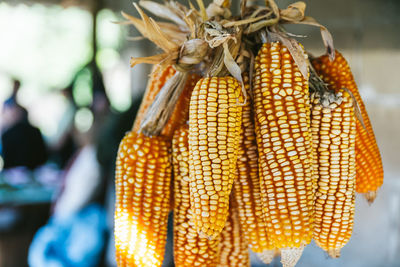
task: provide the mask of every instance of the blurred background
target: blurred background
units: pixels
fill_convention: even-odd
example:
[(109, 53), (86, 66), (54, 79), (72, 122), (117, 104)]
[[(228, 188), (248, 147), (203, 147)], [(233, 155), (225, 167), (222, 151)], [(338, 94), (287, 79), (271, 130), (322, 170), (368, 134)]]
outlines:
[[(120, 10), (137, 15), (130, 0), (39, 0), (35, 1), (3, 0), (0, 4), (0, 101), (1, 105), (0, 180), (0, 267), (39, 266), (115, 266), (112, 239), (114, 163), (119, 141), (132, 124), (151, 66), (143, 64), (130, 69), (129, 57), (151, 55), (156, 49), (146, 41), (129, 41), (139, 33), (132, 27), (112, 23), (121, 20)], [(348, 60), (369, 113), (383, 158), (385, 180), (376, 200), (370, 207), (360, 195), (356, 200), (356, 216), (353, 236), (343, 250), (340, 259), (330, 259), (313, 243), (307, 247), (297, 266), (361, 266), (365, 267), (388, 266), (400, 266), (400, 163), (398, 155), (400, 148), (400, 42), (400, 2), (396, 0), (306, 0), (307, 14), (314, 17), (331, 31), (337, 48)], [(317, 28), (295, 25), (287, 28), (290, 32), (311, 37), (299, 39), (312, 54), (319, 55), (324, 52)], [(171, 266), (171, 252), (168, 248), (165, 266)], [(276, 0), (282, 9), (292, 2), (284, 0)], [(253, 257), (253, 266), (266, 266)], [(270, 266), (281, 266), (278, 258)]]

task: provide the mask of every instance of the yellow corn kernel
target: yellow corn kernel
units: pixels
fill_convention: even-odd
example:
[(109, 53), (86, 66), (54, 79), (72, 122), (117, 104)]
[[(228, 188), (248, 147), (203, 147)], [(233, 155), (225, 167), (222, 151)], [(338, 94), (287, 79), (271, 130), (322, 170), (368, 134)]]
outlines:
[(177, 129), (173, 138), (173, 150), (174, 188), (175, 193), (174, 210), (174, 256), (175, 266), (179, 267), (194, 266), (207, 266), (212, 267), (218, 264), (219, 238), (210, 240), (204, 237), (200, 237), (195, 228), (192, 219), (192, 215), (190, 207), (189, 168), (188, 128), (188, 126), (184, 125)]
[(169, 161), (169, 153), (170, 143), (162, 137), (148, 137), (131, 131), (121, 140), (116, 163), (116, 199), (115, 222), (115, 235), (116, 257), (118, 266), (138, 266), (142, 267), (151, 266), (161, 266), (163, 259), (166, 240), (167, 223), (169, 210), (169, 204), (171, 173), (171, 167)]
[[(238, 155), (236, 180), (233, 185), (234, 189), (234, 194), (238, 209), (238, 215), (241, 228), (250, 248), (255, 252), (261, 252), (272, 249), (271, 245), (268, 242), (266, 227), (262, 214), (261, 194), (260, 183), (258, 172), (258, 155), (254, 124), (253, 113), (251, 109), (251, 102), (249, 98), (243, 108), (242, 128), (243, 130), (240, 137)], [(250, 95), (250, 88), (247, 75), (244, 75), (245, 88), (249, 97)]]
[(349, 66), (344, 57), (336, 50), (336, 55), (335, 60), (331, 62), (327, 56), (323, 56), (313, 60), (312, 64), (318, 73), (326, 83), (327, 83), (336, 91), (342, 88), (346, 88), (351, 91), (355, 98), (360, 109), (362, 118), (364, 125), (358, 119), (356, 122), (356, 168), (357, 172), (356, 177), (356, 191), (359, 193), (364, 193), (367, 200), (372, 203), (375, 198), (377, 191), (383, 183), (383, 168), (380, 153), (376, 141), (372, 126), (364, 104), (359, 93), (358, 89)]
[(241, 88), (238, 82), (232, 77), (201, 78), (196, 85), (191, 96), (189, 116), (189, 146), (190, 186), (191, 206), (195, 228), (201, 233), (210, 238), (215, 238), (222, 231), (228, 214), (230, 193), (236, 172), (237, 153), (240, 133), (242, 110), (240, 103), (242, 103)]
[(220, 258), (217, 267), (250, 267), (250, 260), (249, 255), (248, 244), (244, 237), (243, 233), (240, 226), (237, 209), (233, 203), (232, 203), (229, 211), (229, 215), (224, 228), (221, 233), (220, 252)]
[(311, 241), (312, 235), (313, 205), (314, 197), (313, 193), (312, 164), (312, 136), (310, 126), (310, 108), (308, 86), (308, 80), (303, 77), (287, 48), (278, 42), (264, 44), (257, 55), (255, 62), (253, 86), (255, 119), (255, 125), (259, 158), (259, 170), (264, 219), (266, 223), (269, 242), (277, 249), (281, 249), (282, 257), (282, 262), (295, 262), (291, 255), (300, 257), (302, 249)]
[(327, 107), (323, 107), (317, 94), (313, 97), (312, 118), (313, 143), (316, 153), (316, 159), (314, 162), (314, 173), (318, 181), (315, 203), (314, 228), (313, 237), (316, 243), (332, 257), (339, 257), (341, 248), (349, 241), (352, 233), (355, 202), (355, 185), (356, 163), (355, 154), (356, 126), (353, 103), (352, 99), (349, 93), (343, 90), (339, 90), (337, 94), (342, 97), (341, 102), (333, 102)]

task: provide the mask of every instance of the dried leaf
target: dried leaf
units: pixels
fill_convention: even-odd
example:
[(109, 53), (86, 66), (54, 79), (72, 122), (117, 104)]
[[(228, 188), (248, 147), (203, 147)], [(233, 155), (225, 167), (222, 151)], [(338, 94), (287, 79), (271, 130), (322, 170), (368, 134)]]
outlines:
[(146, 39), (142, 36), (128, 36), (126, 39), (129, 41), (140, 41)]
[(196, 1), (199, 6), (201, 16), (204, 22), (208, 20), (206, 9), (204, 5), (204, 4), (203, 0), (196, 0)]
[(157, 23), (165, 35), (166, 35), (177, 44), (182, 43), (186, 40), (187, 36), (189, 33), (189, 31), (186, 32), (181, 30), (180, 28), (175, 25), (171, 23), (161, 22), (157, 22)]
[(354, 112), (356, 117), (361, 124), (364, 129), (368, 132), (368, 130), (365, 125), (362, 114), (359, 104), (353, 93), (347, 88), (342, 88), (349, 93), (351, 97), (354, 104)]
[(182, 72), (177, 71), (164, 85), (156, 96), (154, 101), (148, 109), (144, 118), (140, 126), (140, 132), (148, 136), (159, 135), (162, 130), (165, 126), (173, 111), (185, 85), (187, 78), (187, 72), (182, 73)]
[(299, 43), (295, 40), (287, 36), (282, 33), (275, 32), (271, 32), (269, 33), (272, 39), (275, 40), (282, 42), (282, 44), (286, 46), (303, 76), (305, 78), (304, 79), (308, 80), (308, 63), (307, 56), (304, 50)]
[(131, 63), (131, 67), (133, 67), (138, 64), (142, 63), (153, 64), (158, 64), (166, 62), (171, 65), (171, 64), (175, 63), (177, 58), (178, 58), (178, 52), (173, 52), (175, 53), (164, 53), (151, 56), (147, 57), (141, 57), (131, 58), (130, 65)]
[(225, 18), (229, 18), (231, 15), (231, 13), (229, 9), (225, 7), (226, 5), (226, 1), (224, 1), (214, 0), (213, 2), (209, 4), (206, 10), (206, 11), (208, 18), (216, 17), (217, 16), (221, 16)]
[(209, 45), (212, 49), (213, 48), (217, 47), (231, 39), (235, 41), (236, 42), (237, 41), (235, 36), (236, 32), (233, 28), (223, 28), (218, 22), (214, 21), (207, 21), (205, 24), (205, 40)]
[(271, 9), (275, 15), (278, 19), (279, 20), (280, 13), (279, 11), (279, 7), (277, 5), (274, 0), (267, 0), (266, 3), (267, 1), (268, 5)]
[[(136, 3), (133, 3), (135, 7), (139, 13), (142, 19), (143, 23), (135, 25), (137, 29), (141, 32), (141, 34), (150, 40), (163, 50), (166, 52), (170, 52), (175, 50), (179, 48), (179, 46), (173, 42), (162, 32), (160, 28), (155, 21), (147, 16), (140, 8)], [(130, 20), (133, 22), (134, 24), (134, 20)]]
[(222, 26), (227, 27), (239, 26), (241, 25), (253, 23), (265, 18), (269, 17), (272, 13), (273, 12), (270, 12), (265, 15), (259, 16), (260, 17), (251, 18), (235, 21), (228, 21), (224, 23), (222, 23)]
[(280, 11), (281, 19), (283, 19), (289, 21), (299, 21), (303, 19), (304, 17), (306, 5), (304, 2), (300, 1), (290, 5), (285, 9)]
[(187, 64), (194, 65), (200, 63), (206, 55), (208, 50), (208, 43), (201, 39), (193, 39), (187, 41), (182, 45), (181, 50), (179, 56), (179, 60), (178, 64)]
[(311, 17), (305, 16), (303, 20), (299, 21), (293, 21), (288, 23), (290, 23), (308, 25), (315, 26), (320, 28), (321, 36), (324, 44), (326, 48), (326, 51), (329, 56), (331, 61), (334, 60), (335, 56), (335, 52), (332, 35), (330, 33), (327, 28), (319, 23), (314, 19)]
[(224, 63), (230, 74), (240, 82), (242, 87), (242, 91), (244, 98), (244, 103), (237, 103), (244, 106), (247, 102), (248, 98), (247, 93), (245, 89), (244, 84), (242, 77), (241, 69), (232, 56), (231, 51), (230, 53), (229, 47), (227, 42), (225, 42), (224, 44), (223, 42), (224, 54)]
[(184, 28), (188, 27), (187, 26), (183, 19), (179, 17), (176, 13), (167, 6), (151, 1), (143, 1), (143, 0), (139, 2), (140, 6), (141, 6), (158, 17), (170, 20), (174, 22), (178, 25)]
[(279, 19), (278, 17), (277, 17), (266, 20), (264, 20), (254, 23), (250, 24), (248, 28), (247, 28), (245, 32), (247, 34), (251, 34), (249, 33), (255, 32), (263, 28), (274, 25), (278, 23)]

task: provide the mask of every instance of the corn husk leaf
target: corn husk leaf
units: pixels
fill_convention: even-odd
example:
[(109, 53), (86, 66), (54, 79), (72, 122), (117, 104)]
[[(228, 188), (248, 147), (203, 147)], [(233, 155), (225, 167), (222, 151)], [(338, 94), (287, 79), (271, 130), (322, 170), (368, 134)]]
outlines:
[(151, 106), (149, 107), (143, 120), (141, 123), (139, 131), (148, 136), (159, 135), (166, 124), (171, 115), (182, 92), (186, 82), (188, 76), (187, 72), (183, 72), (177, 71), (164, 85), (159, 92), (155, 98)]
[(299, 21), (290, 21), (287, 23), (299, 24), (315, 26), (320, 28), (320, 31), (323, 42), (326, 49), (326, 53), (328, 54), (331, 61), (333, 61), (335, 57), (335, 52), (332, 35), (330, 33), (327, 28), (319, 23), (314, 19), (311, 17), (305, 16), (303, 20)]
[(281, 20), (282, 19), (290, 21), (300, 21), (304, 18), (306, 5), (304, 2), (300, 1), (301, 2), (297, 2), (290, 5), (285, 9), (280, 11)]
[(182, 45), (178, 64), (185, 64), (194, 65), (200, 63), (202, 60), (206, 55), (208, 51), (208, 43), (201, 39), (192, 39), (187, 41)]
[(307, 55), (304, 50), (297, 41), (280, 32), (275, 31), (273, 32), (269, 32), (270, 37), (274, 41), (278, 41), (280, 42), (287, 47), (296, 64), (298, 67), (304, 78), (304, 79), (308, 80), (308, 62)]
[(231, 13), (229, 9), (230, 3), (230, 1), (222, 0), (215, 0), (211, 3), (210, 3), (206, 9), (207, 16), (210, 18), (221, 16), (225, 18), (227, 18), (231, 17)]
[(176, 51), (172, 53), (164, 53), (151, 56), (147, 57), (139, 57), (131, 58), (130, 63), (131, 67), (133, 67), (138, 64), (144, 63), (151, 64), (159, 64), (163, 66), (167, 65), (171, 65), (172, 63), (176, 62), (176, 58), (178, 57), (178, 52)]
[(147, 16), (140, 8), (135, 2), (134, 5), (138, 11), (141, 16), (142, 20), (139, 19), (122, 12), (122, 15), (130, 21), (138, 30), (143, 36), (150, 40), (159, 47), (165, 52), (170, 52), (178, 49), (179, 45), (173, 42), (168, 36), (164, 34), (159, 25), (152, 19)]
[(196, 0), (197, 3), (199, 7), (201, 16), (204, 22), (208, 20), (207, 12), (204, 4), (203, 0)]
[(268, 7), (270, 7), (270, 8), (278, 19), (279, 19), (280, 15), (280, 11), (278, 6), (277, 5), (274, 0), (267, 0)]
[(365, 125), (361, 111), (359, 104), (353, 93), (347, 88), (342, 88), (349, 93), (351, 97), (354, 104), (354, 112), (357, 119), (361, 124), (364, 129), (368, 132), (368, 130)]
[(224, 44), (223, 42), (224, 54), (224, 63), (227, 69), (232, 76), (241, 83), (242, 89), (242, 93), (244, 97), (244, 103), (237, 103), (244, 106), (247, 102), (248, 98), (247, 93), (244, 86), (244, 82), (243, 82), (241, 69), (234, 59), (229, 49), (228, 43), (226, 41)]
[(139, 4), (144, 8), (158, 17), (173, 21), (174, 22), (178, 25), (183, 28), (187, 28), (187, 26), (184, 20), (175, 13), (173, 9), (172, 9), (168, 6), (164, 5), (151, 1), (140, 1)]
[(230, 21), (222, 22), (222, 26), (225, 27), (230, 27), (239, 26), (247, 24), (250, 24), (258, 21), (268, 17), (271, 16), (272, 12), (270, 12), (266, 14), (258, 17), (250, 18), (237, 21)]
[(178, 44), (183, 42), (186, 40), (187, 36), (190, 32), (188, 31), (184, 31), (180, 28), (174, 24), (165, 22), (157, 22), (157, 23), (161, 29), (170, 39), (174, 40), (174, 42)]

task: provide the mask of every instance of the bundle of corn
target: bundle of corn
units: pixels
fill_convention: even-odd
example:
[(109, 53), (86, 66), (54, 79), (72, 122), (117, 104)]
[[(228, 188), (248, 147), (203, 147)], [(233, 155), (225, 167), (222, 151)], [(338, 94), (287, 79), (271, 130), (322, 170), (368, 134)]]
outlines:
[[(168, 214), (172, 205), (174, 225), (174, 258), (176, 266), (249, 266), (248, 249), (254, 250), (266, 264), (279, 254), (283, 266), (292, 267), (300, 259), (303, 249), (313, 240), (332, 257), (338, 257), (341, 250), (351, 237), (353, 224), (355, 191), (365, 194), (371, 202), (383, 180), (383, 175), (379, 152), (366, 111), (346, 62), (334, 48), (332, 38), (327, 29), (310, 17), (305, 16), (305, 3), (298, 2), (280, 10), (273, 0), (267, 0), (265, 6), (248, 5), (242, 0), (239, 15), (235, 17), (230, 10), (231, 0), (214, 0), (207, 8), (201, 0), (197, 0), (198, 8), (192, 5), (187, 7), (171, 0), (162, 4), (151, 1), (141, 1), (135, 5), (141, 19), (123, 13), (127, 24), (133, 24), (145, 38), (150, 40), (163, 50), (159, 55), (131, 59), (131, 66), (144, 62), (154, 65), (141, 107), (132, 129), (121, 142), (116, 167), (116, 190), (115, 235), (118, 266), (162, 266)], [(284, 32), (284, 24), (308, 24), (319, 27), (327, 51), (325, 55), (309, 62), (305, 48)], [(163, 23), (147, 16), (142, 8), (162, 18)]]

